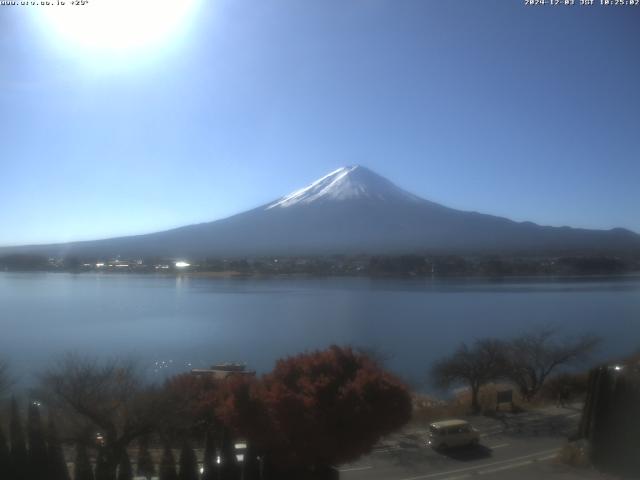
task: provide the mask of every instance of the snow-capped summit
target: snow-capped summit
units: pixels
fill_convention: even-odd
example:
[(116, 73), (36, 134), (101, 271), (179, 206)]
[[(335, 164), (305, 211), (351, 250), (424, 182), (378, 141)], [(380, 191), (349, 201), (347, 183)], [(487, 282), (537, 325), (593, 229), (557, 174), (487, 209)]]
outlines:
[(302, 189), (293, 192), (268, 205), (266, 210), (327, 201), (339, 201), (355, 199), (363, 199), (387, 202), (406, 201), (419, 203), (422, 199), (402, 189), (391, 182), (365, 167), (359, 165), (340, 167)]

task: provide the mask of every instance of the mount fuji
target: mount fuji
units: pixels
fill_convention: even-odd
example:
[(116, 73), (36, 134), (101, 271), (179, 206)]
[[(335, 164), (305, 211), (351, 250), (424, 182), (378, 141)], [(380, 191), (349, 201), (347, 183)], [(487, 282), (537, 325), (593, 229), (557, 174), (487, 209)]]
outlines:
[(260, 207), (224, 219), (151, 234), (75, 243), (6, 248), (0, 249), (0, 253), (30, 253), (60, 256), (75, 255), (83, 257), (110, 258), (119, 255), (125, 258), (155, 256), (197, 258), (221, 256), (229, 257), (240, 256), (411, 253), (551, 253), (576, 252), (603, 253), (640, 251), (640, 235), (624, 229), (596, 230), (542, 226), (529, 222), (517, 222), (496, 216), (452, 209), (424, 199), (406, 191), (361, 165), (340, 168), (319, 179), (308, 186)]

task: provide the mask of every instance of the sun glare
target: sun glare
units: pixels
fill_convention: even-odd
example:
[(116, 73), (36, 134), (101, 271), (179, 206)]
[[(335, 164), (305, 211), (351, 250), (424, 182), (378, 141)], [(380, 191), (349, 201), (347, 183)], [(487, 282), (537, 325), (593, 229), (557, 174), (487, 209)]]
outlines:
[(58, 38), (63, 40), (70, 47), (97, 53), (126, 54), (161, 45), (175, 37), (193, 15), (200, 0), (89, 0), (85, 5), (77, 5), (67, 0), (64, 5), (54, 5), (37, 9), (39, 15), (48, 28), (47, 36), (52, 29)]

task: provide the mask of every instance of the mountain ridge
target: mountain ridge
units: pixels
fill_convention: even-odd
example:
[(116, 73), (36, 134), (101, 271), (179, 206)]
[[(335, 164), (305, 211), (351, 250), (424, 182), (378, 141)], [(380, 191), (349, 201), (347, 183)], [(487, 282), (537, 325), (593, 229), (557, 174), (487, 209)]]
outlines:
[(10, 253), (35, 253), (53, 256), (73, 255), (96, 258), (164, 256), (199, 258), (219, 256), (237, 256), (412, 253), (422, 252), (479, 253), (494, 252), (498, 253), (580, 251), (597, 252), (640, 251), (640, 235), (622, 228), (599, 230), (543, 226), (530, 222), (519, 222), (488, 214), (458, 210), (418, 197), (363, 166), (353, 165), (339, 168), (304, 187), (256, 208), (214, 221), (183, 226), (160, 232), (106, 239), (58, 244), (6, 247), (0, 248), (0, 255)]

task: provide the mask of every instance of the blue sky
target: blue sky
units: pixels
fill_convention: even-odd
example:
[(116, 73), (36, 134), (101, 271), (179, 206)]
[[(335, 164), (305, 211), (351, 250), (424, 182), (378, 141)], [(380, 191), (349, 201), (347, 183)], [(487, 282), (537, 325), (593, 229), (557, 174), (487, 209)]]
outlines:
[(640, 7), (525, 7), (521, 1), (331, 0), (304, 3), (299, 0), (205, 0), (176, 34), (139, 52), (91, 52), (66, 44), (35, 18), (34, 7), (0, 7), (0, 110), (3, 122), (0, 131), (0, 245), (89, 239), (152, 231), (220, 218), (263, 204), (300, 187), (342, 165), (362, 163), (414, 193), (449, 206), (549, 224), (599, 228), (624, 227), (640, 232), (640, 54)]

